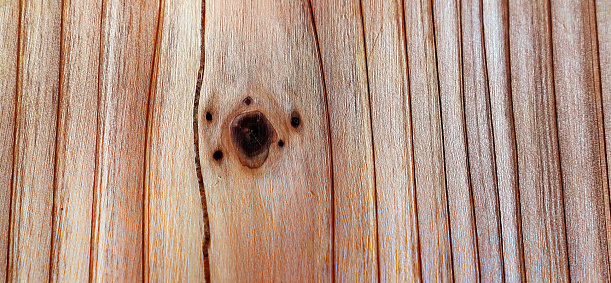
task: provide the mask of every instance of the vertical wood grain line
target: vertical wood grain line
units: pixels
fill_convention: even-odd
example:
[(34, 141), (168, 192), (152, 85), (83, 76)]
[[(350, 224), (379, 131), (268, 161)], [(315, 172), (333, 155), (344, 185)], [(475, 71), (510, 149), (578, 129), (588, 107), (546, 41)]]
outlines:
[(148, 191), (150, 180), (150, 171), (149, 167), (151, 135), (151, 125), (155, 110), (152, 106), (155, 102), (155, 98), (159, 59), (159, 51), (161, 44), (163, 32), (162, 34), (165, 8), (165, 0), (158, 0), (158, 7), (156, 29), (156, 34), (154, 46), (149, 85), (149, 90), (147, 104), (147, 115), (145, 123), (146, 134), (145, 141), (145, 148), (143, 170), (144, 177), (143, 188), (144, 198), (142, 204), (142, 213), (143, 220), (142, 231), (143, 235), (142, 240), (142, 251), (143, 267), (142, 269), (144, 282), (149, 282), (149, 262), (148, 258), (149, 242), (149, 218), (148, 211), (150, 194)]
[(330, 194), (331, 206), (331, 224), (332, 226), (330, 230), (331, 246), (332, 263), (331, 266), (332, 282), (335, 282), (335, 266), (336, 262), (335, 253), (335, 211), (334, 196), (335, 192), (334, 183), (333, 156), (333, 148), (331, 138), (331, 132), (329, 108), (327, 93), (327, 88), (325, 80), (325, 76), (317, 29), (311, 0), (308, 0), (309, 15), (311, 20), (317, 55), (323, 88), (325, 107), (326, 120), (327, 148), (328, 148), (327, 157), (329, 161), (329, 175), (331, 186)]
[(19, 9), (18, 18), (17, 45), (16, 68), (15, 79), (16, 77), (15, 86), (15, 97), (14, 95), (15, 105), (13, 127), (13, 170), (11, 178), (11, 188), (9, 208), (9, 224), (8, 235), (9, 241), (6, 252), (7, 256), (6, 267), (6, 281), (8, 281), (12, 274), (12, 269), (10, 268), (12, 260), (11, 255), (11, 246), (14, 244), (12, 234), (14, 229), (13, 220), (14, 217), (13, 212), (13, 202), (15, 183), (15, 166), (17, 157), (16, 152), (17, 152), (18, 138), (17, 132), (18, 126), (17, 122), (20, 115), (20, 106), (21, 102), (20, 91), (21, 81), (20, 77), (21, 66), (20, 62), (22, 45), (21, 44), (22, 22), (23, 4), (23, 0), (18, 0), (18, 11)]
[[(373, 121), (372, 117), (373, 113), (372, 110), (371, 97), (369, 75), (368, 59), (367, 52), (367, 47), (366, 45), (367, 41), (366, 34), (365, 30), (366, 30), (363, 12), (362, 4), (362, 0), (359, 0), (359, 7), (361, 26), (362, 30), (363, 44), (364, 55), (367, 92), (369, 111), (369, 124), (371, 131), (370, 137), (372, 142), (371, 143), (372, 160), (375, 162), (376, 159), (375, 154), (374, 131)], [(376, 168), (377, 167), (373, 166), (373, 186), (374, 190), (373, 203), (373, 209), (375, 225), (375, 245), (376, 261), (377, 277), (377, 281), (380, 282), (380, 265), (379, 246), (377, 206), (377, 195), (376, 172)]]

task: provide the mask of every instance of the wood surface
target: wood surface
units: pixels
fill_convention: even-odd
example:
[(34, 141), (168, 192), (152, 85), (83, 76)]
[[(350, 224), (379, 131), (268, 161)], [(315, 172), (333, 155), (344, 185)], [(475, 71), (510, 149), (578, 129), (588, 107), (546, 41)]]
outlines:
[(206, 1), (148, 0), (130, 1), (0, 0), (0, 189), (0, 252), (0, 281), (69, 282), (95, 281), (196, 282), (304, 281), (325, 282), (606, 282), (611, 280), (611, 214), (608, 160), (611, 156), (611, 4), (606, 0), (533, 1), (519, 0), (400, 0)]

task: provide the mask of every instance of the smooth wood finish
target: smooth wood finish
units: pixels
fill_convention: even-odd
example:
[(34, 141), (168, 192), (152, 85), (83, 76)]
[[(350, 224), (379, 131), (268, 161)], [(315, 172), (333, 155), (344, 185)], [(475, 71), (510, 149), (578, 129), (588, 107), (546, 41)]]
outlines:
[(101, 39), (99, 83), (98, 136), (96, 166), (96, 182), (94, 188), (94, 197), (90, 277), (92, 281), (114, 280), (121, 281), (143, 281), (143, 233), (145, 161), (145, 142), (147, 123), (147, 108), (152, 81), (154, 52), (157, 41), (159, 3), (153, 1), (125, 2), (117, 0), (106, 0), (102, 9), (102, 35)]
[(528, 282), (548, 282), (552, 280), (560, 282), (569, 282), (569, 277), (563, 199), (556, 118), (551, 42), (550, 10), (549, 3), (544, 1), (512, 0), (509, 4), (509, 15), (511, 63), (511, 81), (518, 161), (519, 183), (523, 241), (526, 278)]
[(96, 1), (64, 1), (62, 11), (62, 63), (60, 67), (59, 106), (57, 130), (54, 208), (53, 213), (53, 229), (51, 267), (51, 280), (80, 282), (89, 280), (89, 272), (93, 193), (95, 174), (97, 131), (98, 87), (101, 5)]
[(17, 68), (19, 49), (19, 35), (20, 19), (19, 21), (21, 7), (19, 1), (5, 1), (0, 3), (0, 47), (0, 92), (3, 92), (0, 96), (0, 135), (0, 235), (7, 235), (5, 236), (0, 236), (0, 282), (5, 282), (7, 278), (8, 252), (9, 242), (11, 238), (9, 232), (11, 209), (13, 165), (15, 122), (15, 112), (17, 93)]
[(460, 29), (460, 9), (458, 1), (449, 0), (433, 1), (435, 21), (435, 32), (438, 70), (439, 74), (439, 89), (441, 100), (445, 165), (448, 196), (448, 204), (450, 216), (450, 226), (452, 249), (453, 270), (456, 282), (479, 282), (479, 269), (474, 211), (469, 172), (468, 157), (462, 77)]
[(376, 282), (378, 278), (376, 199), (371, 120), (370, 116), (369, 93), (365, 46), (365, 35), (362, 10), (360, 1), (345, 0), (340, 2), (312, 1), (312, 5), (317, 34), (319, 41), (329, 113), (330, 131), (333, 165), (334, 240), (335, 279), (341, 282)]
[(17, 85), (15, 136), (10, 233), (7, 280), (14, 281), (20, 280), (29, 281), (47, 281), (50, 277), (50, 270), (53, 202), (54, 188), (54, 179), (58, 94), (60, 75), (61, 1), (53, 0), (47, 1), (21, 1), (19, 44), (19, 53)]
[(602, 122), (602, 109), (597, 54), (596, 39), (593, 35), (595, 31), (594, 11), (593, 2), (586, 0), (573, 0), (551, 3), (554, 74), (561, 164), (563, 181), (570, 276), (572, 281), (608, 281), (610, 277), (608, 244), (606, 223), (609, 216), (606, 202), (608, 191)]
[(418, 223), (421, 249), (422, 277), (424, 281), (446, 281), (453, 280), (451, 250), (444, 164), (440, 103), (436, 62), (432, 2), (424, 0), (419, 0), (406, 5), (405, 12), (408, 64), (412, 112), (415, 176)]
[(417, 223), (412, 132), (411, 112), (408, 79), (404, 9), (402, 1), (362, 1), (362, 9), (365, 31), (368, 74), (373, 139), (374, 145), (377, 216), (379, 281), (420, 282), (420, 255)]
[[(286, 281), (291, 278), (308, 281), (328, 281), (333, 277), (333, 243), (332, 168), (324, 82), (314, 17), (308, 3), (291, 1), (242, 1), (228, 2), (220, 0), (206, 2), (205, 51), (205, 62), (199, 108), (199, 150), (211, 229), (210, 262), (211, 279), (223, 281), (268, 280)], [(266, 161), (259, 168), (248, 168), (240, 158), (229, 129), (233, 119), (240, 113), (257, 110), (266, 116), (276, 133), (270, 135), (271, 143)], [(294, 128), (291, 123), (294, 110), (300, 117), (300, 124)], [(224, 154), (216, 161), (213, 153), (218, 150)], [(243, 102), (247, 95), (251, 97), (250, 104)], [(284, 141), (284, 147), (276, 145), (280, 139)], [(212, 120), (205, 120), (208, 112)]]

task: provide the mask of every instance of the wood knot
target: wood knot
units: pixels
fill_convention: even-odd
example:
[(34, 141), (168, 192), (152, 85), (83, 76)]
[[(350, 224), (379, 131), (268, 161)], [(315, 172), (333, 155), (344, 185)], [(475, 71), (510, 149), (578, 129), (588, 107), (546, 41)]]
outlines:
[(232, 120), (230, 128), (233, 145), (236, 149), (241, 163), (250, 168), (259, 168), (266, 160), (269, 153), (269, 147), (276, 135), (275, 130), (264, 114), (258, 111), (250, 111), (238, 115)]

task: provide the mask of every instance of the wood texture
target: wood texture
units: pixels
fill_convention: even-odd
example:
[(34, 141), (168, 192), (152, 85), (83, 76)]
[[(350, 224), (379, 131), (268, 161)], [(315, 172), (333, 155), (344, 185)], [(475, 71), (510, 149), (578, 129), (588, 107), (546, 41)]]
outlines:
[(370, 101), (374, 150), (378, 236), (379, 281), (420, 282), (420, 254), (417, 224), (414, 165), (411, 112), (408, 79), (404, 8), (402, 1), (379, 1), (362, 1), (362, 11), (364, 20)]
[(145, 152), (145, 142), (147, 123), (147, 109), (153, 74), (152, 68), (157, 35), (159, 3), (152, 1), (124, 2), (116, 0), (107, 0), (102, 8), (102, 34), (101, 39), (99, 83), (98, 138), (96, 164), (96, 182), (94, 186), (94, 196), (90, 275), (92, 281), (112, 280), (125, 281), (143, 281), (143, 236)]
[(555, 2), (551, 3), (554, 76), (557, 110), (560, 156), (564, 194), (567, 238), (571, 281), (608, 281), (610, 277), (609, 268), (609, 248), (606, 224), (609, 216), (607, 206), (608, 186), (603, 134), (601, 97), (598, 66), (596, 38), (591, 35), (596, 31), (593, 1), (574, 1)]
[(446, 188), (446, 183), (444, 167), (443, 144), (440, 103), (436, 62), (432, 3), (425, 0), (411, 2), (405, 9), (405, 14), (407, 45), (407, 52), (412, 112), (415, 177), (418, 221), (422, 264), (421, 269), (423, 281), (450, 281), (453, 277)]
[(437, 62), (443, 126), (443, 136), (446, 179), (450, 225), (454, 279), (460, 282), (479, 282), (479, 270), (475, 221), (469, 173), (468, 157), (462, 77), (460, 29), (460, 9), (458, 1), (448, 0), (433, 1), (434, 11)]
[(8, 250), (9, 242), (11, 238), (9, 233), (11, 208), (13, 165), (15, 122), (15, 112), (17, 93), (17, 81), (19, 50), (20, 6), (20, 2), (16, 1), (5, 1), (0, 3), (0, 53), (0, 90), (3, 94), (0, 97), (0, 118), (2, 122), (0, 124), (0, 235), (7, 235), (5, 236), (0, 236), (0, 281), (7, 281)]
[[(199, 150), (211, 229), (210, 264), (211, 279), (224, 281), (262, 280), (266, 279), (283, 281), (293, 278), (309, 281), (328, 281), (333, 277), (333, 252), (332, 168), (324, 82), (314, 19), (308, 3), (291, 1), (266, 1), (242, 2), (206, 1), (205, 62), (199, 109)], [(275, 131), (266, 161), (259, 168), (250, 168), (242, 164), (228, 128), (236, 115), (245, 111), (259, 111), (266, 116)], [(292, 127), (291, 120), (294, 110), (302, 119), (297, 127)], [(222, 158), (215, 160), (213, 153), (218, 150), (223, 152)], [(243, 102), (247, 95), (251, 97), (250, 104)], [(276, 145), (280, 138), (285, 143), (283, 147)], [(205, 120), (208, 112), (212, 120)]]
[(360, 1), (344, 1), (338, 2), (312, 1), (312, 5), (317, 36), (319, 40), (326, 94), (328, 102), (329, 120), (333, 165), (334, 249), (335, 279), (341, 282), (376, 282), (378, 277), (375, 180), (371, 122), (370, 116), (369, 93), (365, 46), (365, 35), (362, 10)]
[(519, 183), (526, 278), (528, 282), (538, 282), (555, 280), (561, 282), (569, 282), (569, 276), (565, 228), (564, 209), (556, 118), (551, 42), (550, 9), (548, 2), (514, 0), (509, 2), (510, 19), (511, 81), (518, 161)]
[(48, 281), (50, 274), (49, 261), (51, 257), (52, 215), (54, 188), (55, 149), (59, 79), (61, 25), (61, 1), (22, 1), (20, 14), (19, 53), (17, 86), (15, 135), (10, 234), (7, 280)]
[(53, 230), (51, 264), (51, 281), (88, 281), (89, 272), (93, 190), (95, 175), (95, 167), (98, 97), (98, 86), (101, 4), (94, 1), (64, 1), (62, 9), (62, 35), (60, 76), (56, 150), (56, 160), (53, 215)]

